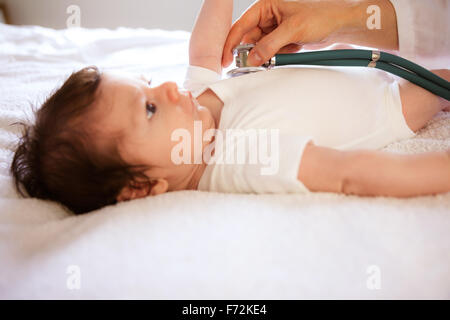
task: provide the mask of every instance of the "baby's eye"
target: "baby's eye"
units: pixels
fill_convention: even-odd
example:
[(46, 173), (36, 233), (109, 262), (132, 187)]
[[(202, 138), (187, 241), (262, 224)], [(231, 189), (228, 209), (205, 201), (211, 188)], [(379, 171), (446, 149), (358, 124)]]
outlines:
[(156, 111), (156, 105), (155, 105), (152, 103), (146, 103), (146, 107), (147, 119), (150, 119)]

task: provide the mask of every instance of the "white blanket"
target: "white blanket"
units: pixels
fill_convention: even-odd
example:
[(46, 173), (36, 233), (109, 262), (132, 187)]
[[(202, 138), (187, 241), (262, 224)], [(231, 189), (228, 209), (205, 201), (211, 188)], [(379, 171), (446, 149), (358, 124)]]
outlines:
[[(0, 24), (0, 298), (55, 298), (64, 299), (93, 298), (206, 299), (268, 299), (335, 298), (384, 299), (450, 298), (450, 193), (439, 195), (407, 199), (358, 197), (324, 193), (304, 195), (239, 195), (186, 191), (170, 193), (122, 203), (79, 216), (71, 215), (55, 202), (20, 198), (14, 189), (8, 170), (19, 134), (19, 127), (9, 124), (31, 116), (29, 101), (37, 105), (73, 71), (94, 63), (104, 69), (138, 72), (152, 77), (155, 84), (171, 80), (181, 85), (188, 62), (188, 32), (138, 29), (83, 29), (55, 30), (32, 26), (17, 27)], [(411, 153), (450, 149), (450, 113), (441, 112), (415, 138), (391, 144), (384, 150)]]

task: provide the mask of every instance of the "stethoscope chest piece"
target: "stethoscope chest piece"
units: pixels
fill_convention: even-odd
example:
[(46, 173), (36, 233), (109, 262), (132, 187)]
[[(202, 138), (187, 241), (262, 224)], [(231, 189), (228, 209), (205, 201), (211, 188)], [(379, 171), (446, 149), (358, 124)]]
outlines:
[(236, 47), (233, 51), (235, 58), (235, 62), (236, 68), (231, 70), (227, 72), (227, 77), (234, 77), (265, 70), (269, 67), (268, 62), (259, 67), (248, 66), (247, 62), (248, 56), (251, 50), (255, 45), (253, 44), (241, 44)]
[(247, 74), (266, 70), (266, 68), (262, 67), (239, 67), (237, 68), (236, 68), (227, 72), (227, 77), (235, 77)]

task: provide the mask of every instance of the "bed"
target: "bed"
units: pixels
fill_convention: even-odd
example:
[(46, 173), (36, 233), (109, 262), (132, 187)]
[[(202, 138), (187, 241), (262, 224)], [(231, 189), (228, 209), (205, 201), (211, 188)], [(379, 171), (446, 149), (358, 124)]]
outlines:
[[(170, 80), (181, 86), (188, 63), (189, 32), (123, 28), (113, 30), (79, 28), (56, 30), (34, 26), (0, 25), (0, 299), (328, 299), (450, 299), (450, 193), (409, 199), (359, 197), (325, 193), (290, 195), (221, 194), (196, 191), (181, 191), (121, 203), (78, 216), (73, 215), (57, 203), (30, 198), (21, 198), (13, 188), (9, 167), (21, 129), (12, 122), (32, 119), (30, 103), (38, 104), (72, 72), (88, 65), (96, 65), (106, 70), (133, 72), (151, 76), (155, 85)], [(391, 152), (410, 153), (450, 149), (450, 112), (441, 112), (414, 138), (390, 144), (383, 149)]]

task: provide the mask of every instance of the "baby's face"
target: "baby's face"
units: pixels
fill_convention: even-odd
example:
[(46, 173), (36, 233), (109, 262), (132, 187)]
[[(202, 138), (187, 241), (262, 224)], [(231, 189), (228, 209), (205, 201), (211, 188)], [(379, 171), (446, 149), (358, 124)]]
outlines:
[[(194, 120), (202, 121), (202, 131), (215, 127), (213, 118), (209, 110), (201, 105), (192, 97), (190, 92), (183, 90), (179, 90), (176, 84), (172, 82), (166, 82), (156, 87), (151, 87), (149, 83), (144, 77), (133, 76), (115, 73), (103, 72), (100, 87), (100, 95), (95, 109), (100, 120), (96, 125), (104, 133), (103, 137), (108, 137), (108, 133), (117, 132), (122, 129), (124, 134), (122, 141), (118, 142), (119, 151), (123, 159), (129, 164), (143, 164), (156, 167), (145, 173), (152, 178), (165, 178), (169, 183), (169, 189), (172, 184), (176, 184), (194, 171), (196, 164), (182, 164), (176, 165), (171, 159), (172, 148), (179, 143), (178, 139), (172, 142), (171, 135), (177, 129), (182, 128), (188, 130), (192, 138), (192, 145), (194, 138)], [(202, 149), (209, 143), (205, 141)], [(194, 154), (192, 146), (191, 152), (192, 158)]]

